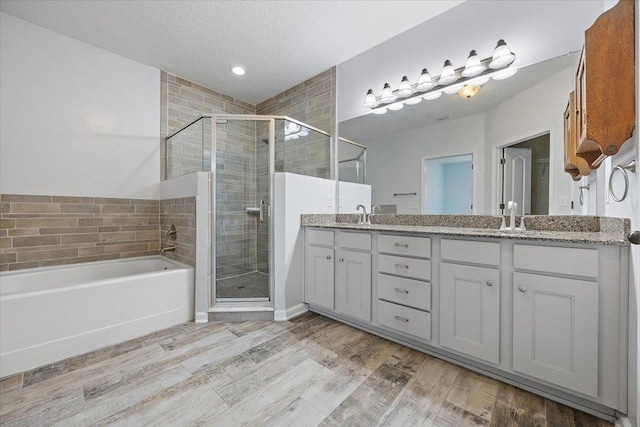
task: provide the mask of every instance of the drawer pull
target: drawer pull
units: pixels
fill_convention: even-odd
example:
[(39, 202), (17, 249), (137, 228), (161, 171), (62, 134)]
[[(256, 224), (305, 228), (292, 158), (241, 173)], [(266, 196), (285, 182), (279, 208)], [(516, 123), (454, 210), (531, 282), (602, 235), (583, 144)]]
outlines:
[(397, 315), (393, 318), (396, 318), (394, 319), (402, 322), (407, 323), (409, 322), (409, 319), (404, 317), (398, 316)]
[(495, 284), (494, 283), (492, 280), (488, 280), (487, 282), (486, 280), (486, 285), (490, 287), (491, 287)]
[(406, 244), (399, 243), (395, 243), (395, 245), (393, 246), (397, 247), (408, 248), (409, 245), (405, 243)]
[(395, 292), (401, 293), (404, 294), (409, 294), (409, 291), (408, 290), (399, 288), (395, 288)]
[(344, 262), (344, 258), (339, 258), (339, 262)]
[(527, 289), (525, 286), (521, 285), (520, 287), (519, 285), (519, 291), (524, 293), (525, 291), (526, 293)]
[(333, 256), (326, 256), (326, 259), (330, 260), (332, 257)]
[(397, 268), (400, 268), (409, 269), (409, 266), (404, 264), (395, 264), (396, 269)]

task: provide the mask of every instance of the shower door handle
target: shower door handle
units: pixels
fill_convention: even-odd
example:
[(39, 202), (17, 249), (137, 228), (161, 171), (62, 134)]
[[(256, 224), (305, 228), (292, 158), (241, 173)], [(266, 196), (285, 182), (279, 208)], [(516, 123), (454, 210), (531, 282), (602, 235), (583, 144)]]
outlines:
[(260, 223), (264, 223), (264, 212), (265, 202), (266, 201), (262, 200), (260, 202), (260, 208), (259, 219)]

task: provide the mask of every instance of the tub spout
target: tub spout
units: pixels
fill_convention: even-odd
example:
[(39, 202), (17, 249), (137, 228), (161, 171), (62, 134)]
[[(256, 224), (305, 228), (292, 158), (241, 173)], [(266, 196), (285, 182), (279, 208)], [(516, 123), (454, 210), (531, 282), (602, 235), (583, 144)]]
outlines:
[(166, 253), (167, 252), (175, 252), (176, 250), (176, 246), (174, 245), (170, 246), (168, 246), (161, 249), (160, 251), (160, 255), (162, 255)]

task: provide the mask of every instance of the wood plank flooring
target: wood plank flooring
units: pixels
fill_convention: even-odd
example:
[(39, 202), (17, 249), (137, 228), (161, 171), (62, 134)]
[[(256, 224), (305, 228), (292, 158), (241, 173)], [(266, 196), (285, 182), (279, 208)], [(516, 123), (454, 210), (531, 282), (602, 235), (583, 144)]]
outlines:
[(252, 322), (199, 324), (187, 323), (130, 341), (0, 380), (0, 424), (4, 426), (58, 425), (63, 426), (113, 425), (126, 426), (250, 426), (257, 425), (295, 427), (314, 426), (568, 426), (609, 426), (613, 424), (484, 376), (313, 313), (307, 313), (287, 322)]

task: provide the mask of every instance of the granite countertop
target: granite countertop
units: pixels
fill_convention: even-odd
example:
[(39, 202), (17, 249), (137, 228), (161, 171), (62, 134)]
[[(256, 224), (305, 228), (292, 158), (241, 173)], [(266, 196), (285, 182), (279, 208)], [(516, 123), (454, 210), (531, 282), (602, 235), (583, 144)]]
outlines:
[[(529, 229), (522, 231), (511, 231), (499, 230), (502, 218), (498, 216), (403, 215), (374, 215), (370, 226), (357, 224), (357, 215), (301, 215), (301, 226), (366, 231), (396, 232), (447, 236), (491, 238), (521, 240), (610, 245), (629, 245), (626, 235), (629, 228), (629, 220), (620, 218), (560, 216), (526, 216), (525, 223)], [(516, 224), (521, 223), (518, 218)]]

